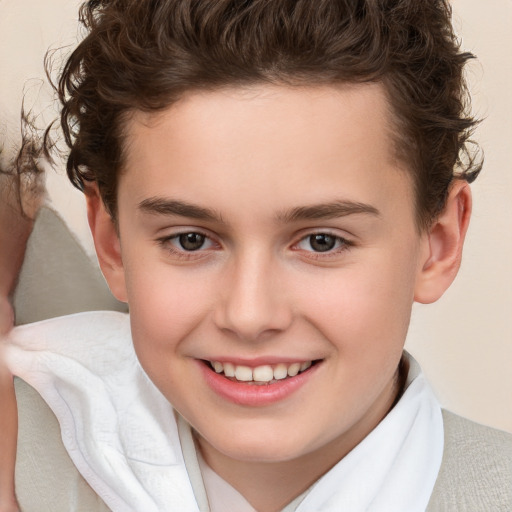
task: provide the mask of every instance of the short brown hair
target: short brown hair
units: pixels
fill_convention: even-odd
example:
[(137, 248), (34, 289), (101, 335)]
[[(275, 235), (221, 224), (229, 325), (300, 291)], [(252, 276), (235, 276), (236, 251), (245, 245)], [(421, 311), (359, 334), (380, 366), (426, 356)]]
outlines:
[(115, 218), (117, 177), (123, 165), (123, 122), (129, 113), (138, 110), (149, 112), (165, 109), (188, 91), (261, 83), (301, 85), (383, 82), (395, 119), (397, 155), (412, 172), (416, 195), (416, 207), (419, 227), (426, 227), (443, 208), (450, 183), (455, 177), (472, 181), (481, 170), (481, 163), (468, 158), (467, 143), (475, 122), (467, 112), (467, 95), (463, 74), (464, 63), (473, 55), (462, 52), (451, 25), (451, 8), (446, 0), (90, 0), (81, 7), (80, 18), (88, 32), (66, 63), (57, 88), (62, 104), (61, 124), (70, 150), (67, 166), (68, 176), (78, 188), (84, 189), (84, 181), (96, 181), (107, 209)]

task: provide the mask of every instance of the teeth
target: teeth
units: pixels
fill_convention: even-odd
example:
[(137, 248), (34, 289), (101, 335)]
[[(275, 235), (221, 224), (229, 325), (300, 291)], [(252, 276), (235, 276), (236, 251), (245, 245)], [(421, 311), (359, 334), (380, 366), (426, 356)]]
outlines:
[(293, 363), (288, 367), (287, 374), (292, 377), (297, 375), (299, 373), (300, 367), (301, 366), (300, 363)]
[(309, 361), (302, 363), (300, 366), (300, 370), (301, 372), (304, 371), (310, 367), (312, 363), (311, 361)]
[(235, 371), (235, 378), (240, 381), (244, 381), (244, 382), (253, 380), (253, 372), (251, 368), (244, 366), (236, 366)]
[[(224, 370), (224, 375), (227, 377), (235, 377), (235, 367), (233, 364), (229, 363), (225, 363), (222, 365)], [(223, 363), (218, 363), (221, 364)]]
[(223, 363), (216, 361), (209, 362), (216, 373), (223, 373), (227, 377), (233, 377), (242, 382), (248, 382), (252, 381), (259, 382), (269, 382), (273, 380), (281, 380), (289, 377), (293, 377), (303, 371), (307, 370), (312, 365), (312, 361), (300, 363), (289, 363), (291, 364), (280, 363), (273, 366), (269, 365), (264, 365), (253, 368), (242, 365), (237, 365), (227, 362)]
[(274, 377), (274, 372), (271, 366), (265, 365), (267, 366), (260, 366), (253, 369), (253, 380), (259, 382), (270, 382)]
[(287, 377), (288, 375), (288, 369), (286, 365), (282, 363), (280, 363), (274, 367), (274, 378), (277, 380), (281, 380)]

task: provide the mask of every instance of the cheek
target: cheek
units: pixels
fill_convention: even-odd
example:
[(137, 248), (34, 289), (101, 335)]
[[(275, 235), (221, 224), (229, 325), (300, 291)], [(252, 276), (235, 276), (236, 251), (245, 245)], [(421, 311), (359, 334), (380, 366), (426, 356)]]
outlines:
[(397, 252), (376, 251), (370, 257), (351, 266), (331, 273), (326, 273), (324, 277), (309, 283), (307, 297), (310, 319), (340, 351), (368, 352), (385, 354), (392, 344), (401, 350), (409, 323), (414, 294), (415, 267), (410, 258), (401, 258)]
[(149, 374), (148, 367), (156, 368), (163, 363), (164, 359), (168, 359), (167, 365), (171, 364), (181, 349), (181, 342), (195, 330), (200, 329), (211, 308), (211, 290), (214, 285), (213, 280), (197, 274), (191, 275), (186, 272), (178, 271), (165, 263), (160, 261), (145, 262), (143, 257), (128, 257), (125, 264), (127, 289), (134, 345), (141, 363)]
[[(134, 348), (141, 365), (151, 380), (177, 409), (183, 408), (183, 400), (196, 393), (194, 383), (190, 384), (190, 380), (186, 370), (189, 363), (186, 351), (187, 344), (182, 342), (194, 335), (194, 331), (200, 329), (205, 317), (205, 307), (200, 302), (201, 296), (190, 282), (181, 280), (177, 277), (169, 276), (168, 272), (152, 270), (133, 274), (138, 277), (129, 280), (128, 292), (129, 296), (130, 318)], [(204, 300), (207, 294), (203, 288), (202, 296)], [(185, 383), (189, 384), (184, 388)]]

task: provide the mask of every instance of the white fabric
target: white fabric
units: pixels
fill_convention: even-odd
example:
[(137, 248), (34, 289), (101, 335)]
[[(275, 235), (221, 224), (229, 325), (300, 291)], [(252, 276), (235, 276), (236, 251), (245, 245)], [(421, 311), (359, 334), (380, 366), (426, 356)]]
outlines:
[[(6, 353), (7, 362), (12, 371), (36, 389), (54, 411), (61, 426), (64, 444), (79, 471), (113, 511), (163, 511), (194, 512), (198, 510), (180, 446), (175, 416), (170, 405), (149, 380), (139, 365), (132, 347), (128, 315), (111, 312), (90, 312), (45, 321), (13, 329)], [(413, 359), (406, 391), (398, 403), (372, 433), (330, 471), (317, 482), (297, 508), (297, 512), (327, 511), (422, 512), (426, 509), (441, 463), (443, 448), (443, 427), (440, 407)]]
[(139, 365), (132, 347), (128, 315), (112, 312), (91, 312), (57, 318), (15, 328), (9, 338), (13, 345), (6, 347), (6, 359), (11, 370), (38, 391), (54, 412), (61, 426), (63, 442), (78, 470), (111, 509), (116, 512), (161, 512), (165, 511), (194, 512), (199, 511), (187, 474), (179, 442), (175, 417), (171, 406), (149, 380)]
[(397, 404), (373, 431), (332, 469), (317, 482), (298, 508), (296, 512), (309, 512), (313, 511), (332, 512), (348, 511), (353, 512), (425, 512), (441, 465), (444, 445), (444, 432), (441, 408), (416, 362), (409, 356), (411, 365), (406, 390)]

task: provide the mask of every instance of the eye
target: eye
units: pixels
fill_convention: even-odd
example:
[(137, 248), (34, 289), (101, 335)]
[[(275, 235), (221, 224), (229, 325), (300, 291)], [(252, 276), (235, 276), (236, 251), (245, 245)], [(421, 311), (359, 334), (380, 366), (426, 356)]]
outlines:
[(180, 253), (191, 253), (209, 249), (215, 246), (215, 243), (206, 235), (200, 232), (192, 231), (188, 232), (184, 232), (161, 238), (158, 241), (161, 245), (173, 253), (177, 254)]
[(327, 233), (314, 233), (302, 239), (297, 245), (299, 249), (312, 252), (323, 253), (335, 250), (341, 250), (352, 244), (346, 240), (338, 236)]
[(205, 241), (207, 240), (206, 236), (200, 233), (190, 232), (192, 233), (185, 233), (178, 235), (173, 239), (178, 243), (180, 247), (186, 251), (196, 251), (200, 249), (205, 245)]

